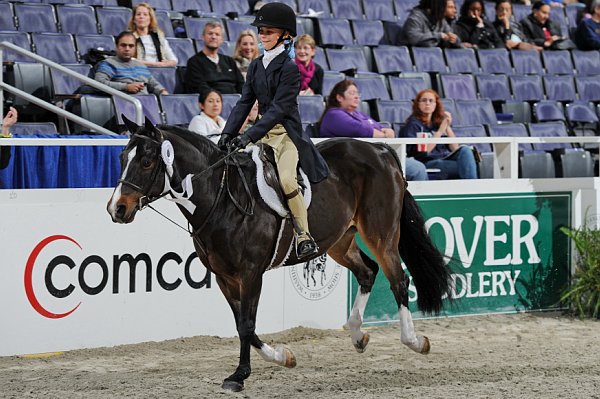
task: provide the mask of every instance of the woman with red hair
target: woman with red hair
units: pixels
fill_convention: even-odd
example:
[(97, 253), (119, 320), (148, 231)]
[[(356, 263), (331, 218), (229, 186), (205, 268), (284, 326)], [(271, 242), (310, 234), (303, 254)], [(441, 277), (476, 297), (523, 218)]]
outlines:
[[(412, 156), (425, 164), (427, 168), (439, 168), (444, 178), (477, 179), (477, 167), (473, 153), (470, 147), (453, 143), (454, 144), (428, 144), (421, 149), (416, 145), (407, 145), (408, 156)], [(419, 133), (424, 133), (429, 137), (437, 138), (444, 137), (456, 137), (452, 129), (452, 116), (449, 112), (445, 112), (437, 92), (426, 88), (418, 93), (413, 103), (413, 112), (400, 132), (400, 137), (416, 138)]]

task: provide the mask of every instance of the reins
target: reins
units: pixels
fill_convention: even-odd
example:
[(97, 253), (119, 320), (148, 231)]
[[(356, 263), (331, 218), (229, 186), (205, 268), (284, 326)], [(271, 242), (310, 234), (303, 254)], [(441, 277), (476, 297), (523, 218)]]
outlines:
[[(171, 179), (165, 169), (165, 162), (158, 162), (154, 168), (151, 177), (145, 186), (141, 187), (124, 179), (119, 179), (118, 183), (128, 186), (141, 193), (138, 205), (140, 210), (148, 207), (161, 216), (188, 233), (201, 246), (198, 237), (198, 235), (207, 224), (215, 211), (226, 186), (228, 195), (235, 207), (245, 216), (252, 216), (254, 212), (255, 201), (251, 194), (250, 189), (245, 176), (237, 159), (233, 158), (236, 152), (230, 152), (202, 171), (198, 173), (193, 174), (190, 179), (192, 183), (207, 173), (220, 166), (224, 163), (226, 164), (220, 179), (219, 189), (206, 217), (198, 228), (191, 230), (188, 222), (188, 228), (184, 227), (153, 207), (151, 203), (171, 193), (171, 189), (156, 196), (149, 196), (148, 193), (156, 181), (161, 171), (165, 173), (165, 179)], [(250, 202), (247, 208), (241, 205), (235, 198), (229, 186), (229, 175), (228, 160), (231, 158), (243, 185), (244, 191)], [(140, 135), (134, 135), (137, 137), (155, 142), (162, 146), (162, 142), (146, 136)]]

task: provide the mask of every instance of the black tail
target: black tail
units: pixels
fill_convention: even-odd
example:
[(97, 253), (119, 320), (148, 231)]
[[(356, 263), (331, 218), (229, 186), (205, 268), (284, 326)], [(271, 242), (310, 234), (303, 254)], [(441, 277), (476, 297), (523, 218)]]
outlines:
[(419, 309), (427, 313), (439, 313), (442, 308), (442, 297), (450, 292), (450, 270), (444, 261), (444, 257), (434, 245), (425, 229), (425, 221), (415, 200), (410, 193), (406, 190), (404, 198), (401, 220), (401, 233), (399, 245), (400, 254), (410, 273), (417, 290), (418, 297), (417, 302)]

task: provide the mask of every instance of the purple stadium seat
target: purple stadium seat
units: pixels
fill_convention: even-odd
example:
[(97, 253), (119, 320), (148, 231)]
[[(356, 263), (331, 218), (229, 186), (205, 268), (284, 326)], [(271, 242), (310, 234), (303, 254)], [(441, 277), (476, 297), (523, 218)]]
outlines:
[(376, 46), (384, 42), (384, 30), (382, 21), (362, 20), (353, 20), (351, 24), (355, 39), (357, 44), (362, 45)]
[(106, 34), (116, 36), (123, 31), (127, 30), (127, 25), (131, 15), (131, 9), (123, 7), (104, 7), (96, 9), (96, 12), (98, 21), (102, 34)]
[(479, 49), (477, 53), (482, 72), (490, 74), (496, 73), (507, 74), (512, 74), (512, 68), (507, 49), (498, 49)]
[(543, 79), (546, 97), (548, 100), (565, 101), (575, 101), (577, 98), (574, 81), (572, 76), (565, 75), (555, 76), (550, 76), (548, 75), (543, 77)]
[(78, 59), (73, 38), (70, 34), (64, 33), (32, 33), (32, 43), (36, 49), (36, 53), (41, 56), (61, 64), (73, 64), (78, 63)]
[(225, 119), (228, 118), (231, 111), (241, 97), (241, 95), (239, 94), (224, 94), (222, 95), (223, 103), (221, 116)]
[(0, 31), (16, 31), (16, 23), (15, 25), (16, 20), (13, 11), (12, 4), (7, 2), (2, 2), (4, 3), (0, 3)]
[(391, 21), (395, 21), (396, 17), (394, 9), (393, 0), (361, 0), (363, 5), (363, 9), (365, 13), (366, 19), (370, 20)]
[[(564, 122), (547, 122), (545, 123), (532, 123), (528, 125), (529, 131), (531, 137), (569, 137)], [(548, 151), (552, 151), (556, 149), (572, 148), (572, 143), (533, 143), (534, 150)]]
[(359, 75), (352, 78), (356, 83), (360, 93), (361, 100), (365, 101), (377, 99), (387, 100), (391, 99), (385, 83), (385, 79), (383, 75), (371, 74), (367, 75)]
[[(136, 95), (135, 98), (139, 99), (142, 105), (143, 114), (154, 124), (162, 124), (162, 119), (157, 99), (154, 94), (148, 94), (146, 95)], [(118, 124), (122, 125), (123, 123), (121, 116), (122, 114), (131, 120), (135, 120), (135, 108), (133, 104), (118, 97), (113, 97), (113, 100), (117, 117)]]
[(533, 75), (515, 75), (509, 77), (512, 93), (515, 101), (538, 101), (544, 99), (544, 95), (541, 76)]
[(67, 5), (58, 5), (56, 10), (62, 33), (81, 34), (98, 34), (98, 26), (94, 10), (91, 6), (78, 4), (71, 4)]
[(14, 10), (18, 23), (18, 30), (28, 32), (58, 32), (57, 27), (57, 22), (54, 15), (54, 7), (50, 4), (18, 3), (14, 4)]
[(410, 72), (414, 69), (407, 46), (379, 46), (372, 49), (377, 70), (381, 74), (397, 74), (403, 72)]
[(508, 80), (506, 75), (476, 75), (476, 79), (477, 85), (481, 98), (488, 98), (493, 101), (508, 101), (512, 99), (509, 89)]
[(533, 111), (536, 120), (537, 122), (566, 121), (562, 105), (559, 102), (550, 100), (543, 100), (545, 101), (540, 101), (534, 104)]
[(462, 125), (476, 125), (480, 124), (487, 125), (494, 125), (498, 123), (497, 117), (491, 102), (489, 99), (481, 99), (477, 100), (455, 100), (457, 110), (461, 117)]
[(320, 34), (321, 35), (317, 38), (320, 45), (325, 47), (330, 46), (337, 46), (350, 45), (354, 44), (352, 32), (349, 21), (346, 19), (340, 19), (320, 18), (316, 21)]
[(536, 50), (512, 50), (511, 55), (512, 61), (514, 68), (516, 74), (533, 74), (542, 75), (544, 71), (541, 61), (539, 52)]
[(579, 76), (575, 77), (575, 79), (578, 95), (579, 93), (579, 99), (585, 101), (600, 102), (600, 75), (596, 76)]
[(473, 49), (466, 49), (445, 49), (444, 52), (446, 57), (446, 61), (448, 66), (451, 73), (479, 73), (479, 67), (475, 53)]
[(308, 14), (310, 9), (316, 12), (323, 12), (318, 16), (322, 18), (327, 18), (331, 17), (331, 9), (328, 1), (318, 0), (297, 0), (298, 6), (298, 12), (301, 14)]
[(298, 96), (298, 105), (301, 121), (304, 124), (310, 124), (315, 123), (319, 121), (325, 109), (325, 105), (323, 97), (320, 95), (314, 95), (310, 96)]
[(392, 95), (392, 99), (397, 100), (413, 100), (418, 92), (422, 90), (427, 88), (427, 84), (423, 78), (417, 77), (404, 77), (388, 76), (388, 80)]
[(442, 87), (443, 97), (455, 99), (466, 100), (477, 99), (477, 92), (474, 80), (473, 75), (469, 74), (441, 74), (440, 76)]
[(245, 15), (249, 10), (248, 1), (230, 0), (212, 0), (210, 1), (213, 12), (219, 15), (225, 15), (231, 12), (235, 12), (239, 15)]
[(552, 51), (542, 51), (542, 57), (547, 74), (552, 74), (559, 75), (564, 74), (573, 75), (575, 71), (573, 63), (570, 52), (567, 50), (556, 50)]
[(172, 95), (159, 96), (160, 104), (165, 116), (165, 121), (167, 124), (184, 126), (187, 128), (192, 118), (200, 113), (198, 102), (198, 94), (174, 94)]
[(363, 19), (363, 11), (361, 2), (354, 0), (330, 0), (332, 14), (333, 18), (338, 18), (356, 20)]
[(412, 52), (416, 71), (425, 72), (447, 72), (448, 69), (445, 62), (442, 49), (438, 47), (432, 47), (428, 48), (424, 47), (413, 47)]

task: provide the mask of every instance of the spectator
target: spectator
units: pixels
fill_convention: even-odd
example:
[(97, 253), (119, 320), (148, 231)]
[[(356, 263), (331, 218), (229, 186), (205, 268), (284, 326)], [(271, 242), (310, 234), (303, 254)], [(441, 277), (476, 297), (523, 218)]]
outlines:
[(395, 133), (391, 128), (387, 128), (372, 119), (367, 115), (357, 110), (360, 104), (360, 95), (355, 82), (351, 80), (342, 80), (333, 87), (328, 97), (326, 108), (320, 122), (320, 137), (334, 137), (391, 138), (395, 137)]
[(490, 21), (488, 21), (485, 15), (485, 9), (483, 0), (465, 0), (460, 9), (460, 16), (458, 21), (454, 28), (455, 33), (458, 35), (464, 47), (469, 48), (479, 48), (483, 49), (498, 48), (503, 48), (504, 44), (498, 35), (497, 31)]
[(457, 9), (456, 5), (455, 0), (447, 0), (446, 4), (445, 19), (449, 26), (453, 29), (457, 21)]
[(575, 34), (575, 42), (578, 48), (585, 51), (594, 50), (600, 50), (600, 0), (592, 0), (589, 8), (592, 14), (590, 19), (582, 19), (578, 25)]
[(132, 8), (132, 15), (128, 24), (128, 28), (134, 35), (136, 39), (136, 59), (147, 66), (160, 67), (171, 67), (176, 66), (178, 61), (169, 44), (165, 37), (164, 32), (159, 28), (154, 10), (148, 3), (139, 3)]
[[(1, 129), (0, 138), (8, 138), (13, 137), (9, 129), (16, 123), (18, 118), (18, 114), (16, 108), (10, 107), (8, 112), (3, 120)], [(11, 154), (11, 150), (10, 146), (0, 146), (0, 169), (6, 168), (9, 162)], [(0, 189), (1, 187), (1, 181), (0, 183)]]
[(399, 44), (421, 47), (462, 47), (459, 39), (445, 20), (446, 6), (446, 0), (420, 0), (420, 4), (411, 10), (408, 17), (403, 26), (399, 36)]
[(121, 32), (116, 39), (116, 56), (111, 56), (102, 61), (98, 64), (94, 79), (101, 83), (105, 84), (114, 89), (133, 94), (168, 94), (168, 92), (152, 75), (148, 67), (132, 57), (135, 53), (136, 40), (132, 32)]
[(189, 125), (188, 129), (193, 132), (205, 136), (210, 139), (216, 144), (225, 125), (226, 121), (220, 115), (222, 111), (222, 95), (217, 91), (212, 89), (200, 94), (199, 99), (199, 107), (202, 113), (193, 117)]
[[(369, 138), (373, 137), (384, 138), (391, 138), (395, 137), (394, 131), (375, 121), (363, 113), (357, 110), (360, 103), (360, 98), (357, 87), (354, 81), (350, 80), (342, 80), (333, 87), (328, 97), (326, 109), (319, 124), (321, 137), (356, 137)], [(411, 158), (407, 158), (406, 165), (406, 176), (408, 180), (428, 180), (425, 166), (421, 163)]]
[(185, 76), (185, 84), (188, 93), (201, 93), (212, 88), (223, 94), (228, 94), (241, 93), (244, 82), (244, 78), (237, 67), (233, 58), (223, 54), (219, 54), (218, 50), (223, 42), (223, 26), (219, 21), (215, 20), (206, 23), (203, 30), (203, 35), (204, 47), (199, 53), (191, 57), (188, 61)]
[(237, 39), (233, 57), (239, 70), (244, 78), (245, 80), (248, 67), (252, 61), (260, 56), (258, 45), (258, 39), (256, 33), (249, 29), (248, 29), (241, 32)]
[(322, 95), (323, 81), (324, 72), (322, 67), (313, 60), (315, 53), (316, 43), (313, 37), (307, 34), (303, 34), (296, 40), (295, 47), (295, 61), (300, 72), (300, 95)]
[(520, 22), (524, 34), (528, 41), (546, 49), (568, 49), (575, 46), (569, 40), (565, 40), (561, 36), (560, 27), (550, 19), (550, 6), (539, 0), (532, 5), (532, 13)]
[(494, 23), (494, 26), (500, 38), (504, 43), (506, 48), (510, 50), (512, 49), (529, 50), (535, 49), (540, 51), (543, 48), (527, 42), (520, 25), (514, 18), (512, 10), (512, 4), (510, 0), (497, 0), (496, 5), (496, 19)]
[[(477, 166), (472, 149), (467, 146), (456, 144), (427, 144), (424, 151), (419, 151), (418, 145), (407, 145), (407, 152), (409, 156), (413, 156), (418, 160), (424, 163), (427, 168), (438, 168), (446, 178), (477, 179)], [(413, 103), (413, 112), (400, 132), (400, 137), (416, 138), (418, 133), (426, 133), (434, 138), (447, 137), (456, 137), (452, 129), (452, 115), (444, 110), (438, 94), (434, 90), (426, 89), (418, 93)]]

